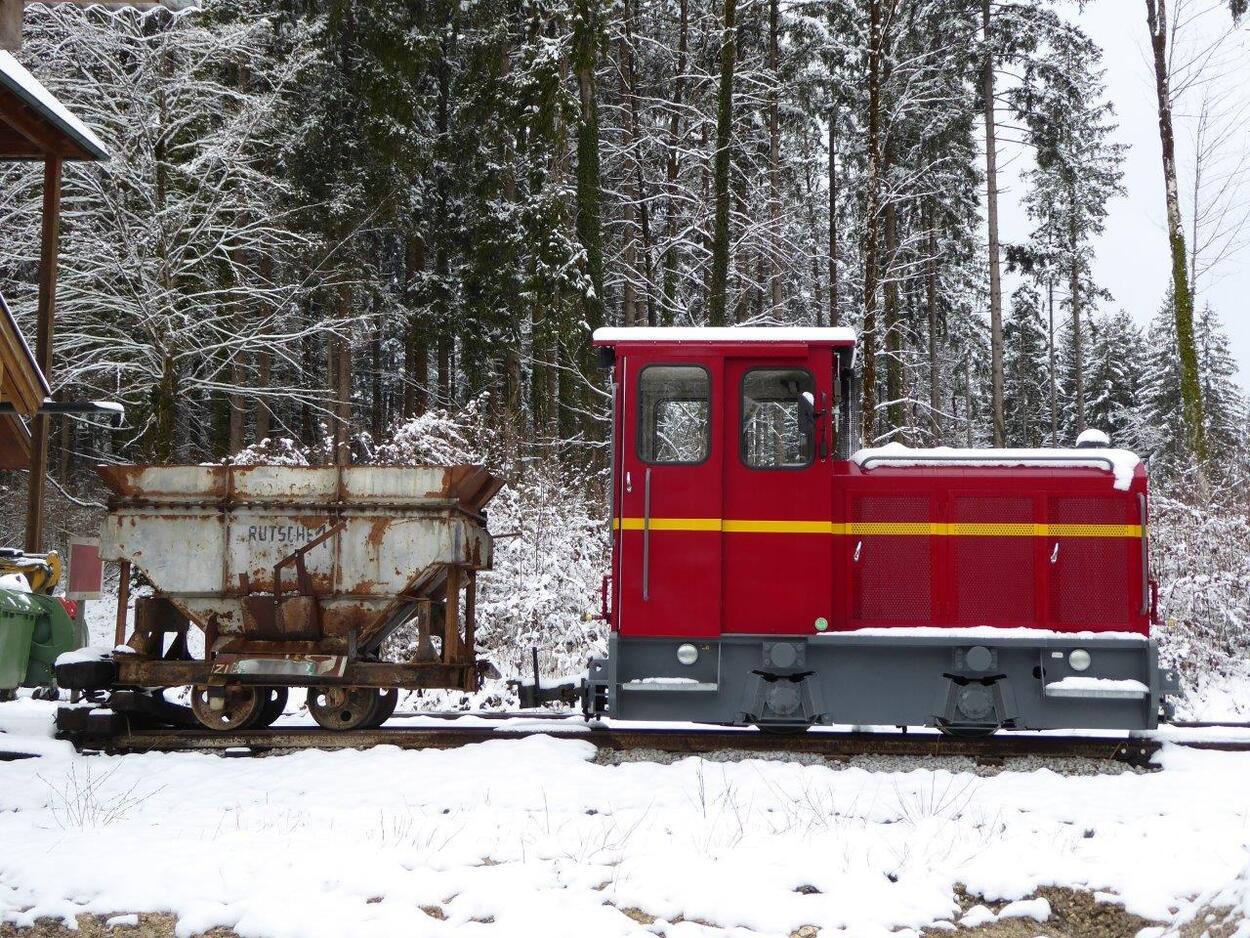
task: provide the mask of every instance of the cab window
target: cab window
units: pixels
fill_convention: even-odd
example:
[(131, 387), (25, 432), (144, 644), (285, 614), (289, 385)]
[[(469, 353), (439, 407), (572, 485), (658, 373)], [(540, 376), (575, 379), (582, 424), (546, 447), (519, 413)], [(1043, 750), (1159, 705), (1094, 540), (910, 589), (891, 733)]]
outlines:
[(813, 448), (813, 421), (809, 418), (814, 409), (814, 382), (810, 373), (804, 369), (784, 368), (762, 368), (749, 370), (742, 380), (742, 406), (741, 451), (743, 461), (748, 467), (762, 469), (801, 468), (811, 463)]
[(638, 456), (643, 462), (655, 464), (694, 464), (702, 462), (708, 457), (710, 448), (710, 376), (704, 368), (692, 365), (651, 365), (640, 372), (637, 441)]

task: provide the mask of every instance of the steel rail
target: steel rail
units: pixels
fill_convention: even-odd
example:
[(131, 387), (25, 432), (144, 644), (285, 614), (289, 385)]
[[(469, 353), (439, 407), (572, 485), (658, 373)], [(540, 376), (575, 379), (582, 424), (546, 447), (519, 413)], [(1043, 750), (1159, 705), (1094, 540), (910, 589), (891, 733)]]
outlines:
[[(79, 749), (112, 752), (212, 752), (243, 755), (306, 749), (355, 749), (386, 745), (407, 749), (448, 749), (497, 740), (518, 740), (541, 734), (588, 742), (602, 750), (618, 751), (645, 750), (694, 755), (728, 750), (752, 753), (787, 753), (819, 755), (834, 761), (845, 761), (857, 756), (968, 757), (982, 764), (1001, 764), (1005, 759), (1031, 756), (1084, 758), (1146, 766), (1165, 741), (1148, 738), (1025, 735), (1006, 733), (973, 740), (928, 733), (814, 731), (795, 736), (779, 736), (748, 729), (626, 729), (591, 726), (562, 729), (554, 727), (386, 727), (372, 730), (332, 731), (309, 726), (220, 733), (206, 730), (126, 728), (114, 733), (64, 733)], [(1168, 741), (1187, 747), (1228, 751), (1250, 751), (1250, 741)]]

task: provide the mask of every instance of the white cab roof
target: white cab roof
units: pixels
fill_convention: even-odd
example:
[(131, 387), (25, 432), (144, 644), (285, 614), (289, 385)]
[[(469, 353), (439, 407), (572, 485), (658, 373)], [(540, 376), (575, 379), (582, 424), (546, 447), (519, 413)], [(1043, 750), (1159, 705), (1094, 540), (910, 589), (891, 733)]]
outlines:
[(646, 327), (600, 328), (593, 331), (594, 344), (607, 345), (642, 342), (659, 343), (719, 343), (734, 342), (755, 343), (774, 342), (840, 344), (855, 344), (856, 333), (850, 328), (781, 327), (759, 326), (755, 327)]

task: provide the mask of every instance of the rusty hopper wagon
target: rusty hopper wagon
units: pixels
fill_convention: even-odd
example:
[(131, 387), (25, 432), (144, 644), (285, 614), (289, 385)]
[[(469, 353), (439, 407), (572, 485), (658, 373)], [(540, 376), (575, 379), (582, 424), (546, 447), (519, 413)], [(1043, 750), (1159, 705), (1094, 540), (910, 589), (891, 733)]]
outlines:
[[(123, 575), (118, 624), (119, 649), (106, 659), (63, 665), (58, 673), (64, 687), (156, 690), (191, 685), (191, 712), (200, 725), (221, 731), (268, 726), (281, 712), (290, 686), (309, 687), (309, 712), (324, 728), (347, 729), (379, 725), (393, 711), (398, 689), (432, 688), (477, 689), (478, 675), (474, 648), (476, 573), (490, 568), (493, 549), (483, 510), (504, 483), (481, 467), (318, 467), (212, 465), (159, 467), (110, 465), (99, 472), (112, 492), (101, 544), (101, 557), (137, 567), (155, 589), (153, 595), (136, 598), (132, 627), (125, 629), (127, 575)], [(382, 661), (382, 643), (405, 624), (416, 627), (417, 647), (411, 661)], [(187, 637), (190, 627), (203, 631), (203, 655), (192, 658)], [(164, 706), (159, 694), (146, 693), (149, 708)]]

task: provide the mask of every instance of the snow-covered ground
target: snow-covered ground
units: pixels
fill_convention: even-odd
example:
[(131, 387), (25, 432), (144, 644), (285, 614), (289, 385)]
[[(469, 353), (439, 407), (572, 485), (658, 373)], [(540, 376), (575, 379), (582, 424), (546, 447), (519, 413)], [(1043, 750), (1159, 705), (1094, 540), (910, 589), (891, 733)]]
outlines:
[[(989, 904), (1029, 899), (1044, 886), (1079, 886), (1155, 922), (1176, 923), (1210, 904), (1244, 903), (1250, 855), (1250, 755), (1164, 748), (1154, 773), (1063, 774), (1029, 763), (989, 776), (946, 764), (899, 771), (897, 761), (871, 770), (776, 760), (599, 763), (590, 743), (547, 736), (489, 742), (449, 751), (309, 751), (263, 758), (228, 758), (199, 754), (81, 756), (49, 736), (53, 705), (25, 699), (0, 706), (0, 750), (25, 750), (39, 757), (0, 763), (0, 922), (27, 924), (39, 917), (171, 911), (185, 936), (218, 924), (257, 938), (340, 936), (666, 936), (689, 938), (780, 936), (908, 934), (938, 922), (976, 924), (994, 912), (960, 910), (955, 884)], [(1046, 917), (1043, 902), (1004, 908), (999, 914)]]

